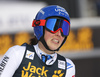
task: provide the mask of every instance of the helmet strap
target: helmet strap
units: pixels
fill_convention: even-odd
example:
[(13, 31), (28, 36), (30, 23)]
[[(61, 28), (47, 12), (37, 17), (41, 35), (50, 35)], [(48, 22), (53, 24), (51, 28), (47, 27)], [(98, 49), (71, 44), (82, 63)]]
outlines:
[(50, 49), (45, 41), (43, 35), (40, 40), (46, 49), (50, 51), (58, 51), (60, 49), (52, 50)]

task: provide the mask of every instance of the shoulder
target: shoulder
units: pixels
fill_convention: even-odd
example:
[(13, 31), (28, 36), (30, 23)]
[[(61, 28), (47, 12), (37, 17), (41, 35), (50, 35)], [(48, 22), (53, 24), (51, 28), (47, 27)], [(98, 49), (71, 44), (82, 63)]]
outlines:
[(66, 62), (68, 66), (71, 65), (75, 67), (75, 65), (71, 59), (67, 58), (66, 57)]
[(8, 49), (7, 53), (9, 54), (10, 53), (20, 53), (18, 52), (22, 53), (26, 48), (25, 46), (14, 45), (16, 46), (12, 46), (12, 47)]
[[(71, 59), (67, 58), (66, 57), (67, 69), (73, 67), (75, 67), (75, 65)], [(70, 66), (72, 67), (69, 67)]]
[(7, 56), (11, 59), (12, 58), (13, 58), (17, 61), (23, 58), (23, 57), (26, 47), (24, 46), (14, 45), (16, 46), (13, 46), (10, 48), (8, 50), (5, 54)]
[(13, 46), (10, 48), (8, 50), (5, 54), (4, 57), (6, 54), (6, 56), (10, 58), (8, 59), (12, 62), (13, 62), (18, 66), (21, 62), (23, 58), (26, 48), (27, 47), (23, 46), (22, 46), (17, 45)]
[(26, 46), (14, 45), (16, 46), (12, 46), (12, 47), (8, 49), (10, 50), (14, 50), (18, 51), (18, 50), (22, 51), (20, 50), (25, 50)]

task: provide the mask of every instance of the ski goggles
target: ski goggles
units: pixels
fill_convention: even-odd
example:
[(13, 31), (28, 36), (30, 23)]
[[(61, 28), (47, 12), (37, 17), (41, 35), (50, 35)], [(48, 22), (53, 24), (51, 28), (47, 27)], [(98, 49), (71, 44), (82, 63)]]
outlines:
[(51, 18), (44, 20), (34, 20), (32, 24), (32, 27), (39, 26), (45, 26), (47, 30), (51, 32), (51, 33), (55, 33), (60, 30), (63, 37), (64, 36), (68, 36), (69, 34), (70, 24), (67, 20), (63, 19)]

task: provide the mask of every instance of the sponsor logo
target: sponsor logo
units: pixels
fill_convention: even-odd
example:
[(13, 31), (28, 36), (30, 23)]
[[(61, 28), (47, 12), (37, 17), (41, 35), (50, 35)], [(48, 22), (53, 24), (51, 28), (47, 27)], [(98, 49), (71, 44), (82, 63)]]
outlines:
[(59, 60), (58, 61), (58, 68), (63, 69), (65, 69), (65, 61)]
[(28, 50), (27, 49), (26, 56), (25, 57), (32, 60), (34, 59), (34, 52), (32, 52)]
[(41, 25), (40, 24), (40, 20), (36, 20), (35, 22), (34, 20), (34, 25), (37, 26)]
[(3, 59), (0, 64), (0, 76), (3, 71), (9, 59), (10, 58), (5, 55)]
[(55, 10), (57, 12), (59, 12), (59, 14), (66, 15), (66, 14), (69, 15), (64, 8), (63, 8), (59, 6), (57, 6)]
[[(32, 62), (29, 62), (26, 68), (24, 65), (23, 67), (22, 73), (21, 77), (37, 77), (35, 76), (33, 75), (36, 74), (38, 75), (38, 77), (48, 77), (47, 72), (49, 72), (49, 70), (46, 70), (45, 66), (42, 66), (42, 68), (38, 67), (35, 66), (30, 63)], [(54, 72), (52, 76), (50, 77), (63, 77), (64, 73), (63, 74), (62, 70), (54, 70)], [(29, 72), (30, 72), (30, 73), (29, 74)]]
[[(34, 74), (35, 72), (38, 76), (39, 77), (44, 76), (42, 77), (47, 77), (47, 74), (48, 70), (45, 70), (45, 66), (42, 67), (42, 68), (34, 66), (35, 65), (31, 65), (31, 62), (29, 62), (27, 68), (23, 67), (22, 73), (21, 77), (35, 77)], [(30, 72), (30, 73), (29, 74), (29, 72)]]
[(61, 77), (65, 74), (61, 72), (63, 71), (61, 70), (55, 70), (54, 73), (55, 74), (51, 76), (54, 77)]
[(67, 69), (69, 69), (73, 67), (70, 63), (67, 62)]

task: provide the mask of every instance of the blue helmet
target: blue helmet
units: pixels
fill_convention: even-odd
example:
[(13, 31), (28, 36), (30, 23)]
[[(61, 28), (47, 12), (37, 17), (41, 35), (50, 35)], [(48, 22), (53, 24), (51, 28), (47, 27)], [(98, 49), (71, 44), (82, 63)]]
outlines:
[[(63, 7), (56, 5), (50, 5), (52, 6), (48, 6), (41, 9), (37, 14), (35, 18), (35, 20), (39, 20), (48, 18), (49, 17), (56, 17), (54, 16), (58, 17), (62, 17), (69, 21), (70, 24), (70, 18), (68, 13)], [(43, 26), (38, 26), (34, 27), (34, 33), (38, 40), (40, 40), (40, 39), (43, 35)]]

